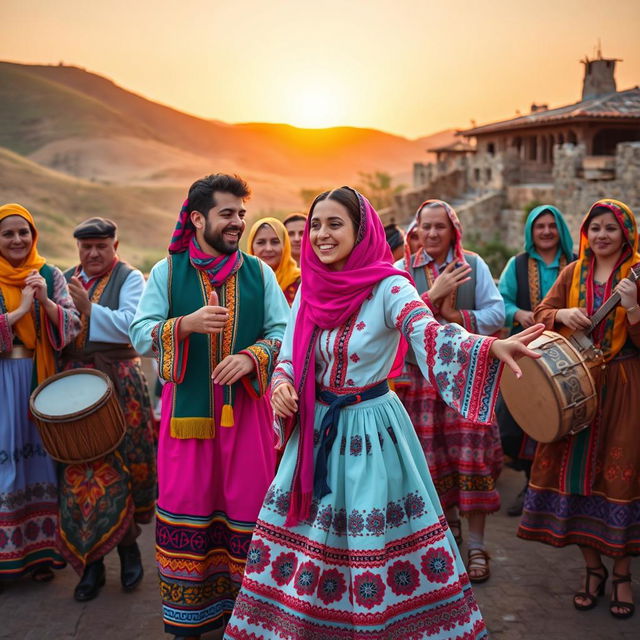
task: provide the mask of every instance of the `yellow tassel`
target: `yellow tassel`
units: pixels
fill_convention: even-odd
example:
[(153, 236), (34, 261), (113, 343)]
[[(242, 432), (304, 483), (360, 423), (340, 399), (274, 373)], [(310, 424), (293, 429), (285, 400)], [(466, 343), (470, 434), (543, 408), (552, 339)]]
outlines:
[(221, 423), (220, 423), (222, 427), (234, 427), (234, 420), (233, 407), (229, 404), (225, 404), (222, 409), (221, 418)]
[(177, 418), (175, 417), (171, 419), (170, 429), (172, 437), (179, 439), (211, 439), (215, 437), (215, 428), (214, 421), (210, 418), (193, 417), (185, 418)]

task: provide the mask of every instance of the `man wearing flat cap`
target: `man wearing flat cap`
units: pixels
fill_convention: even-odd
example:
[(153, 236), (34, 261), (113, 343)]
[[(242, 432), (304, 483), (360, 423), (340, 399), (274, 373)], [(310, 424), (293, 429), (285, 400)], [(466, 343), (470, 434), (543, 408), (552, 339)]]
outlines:
[(117, 545), (121, 563), (121, 581), (124, 591), (132, 591), (144, 576), (137, 540), (140, 523), (148, 523), (153, 517), (156, 493), (155, 453), (151, 405), (139, 356), (129, 343), (128, 330), (144, 287), (143, 274), (118, 258), (117, 225), (109, 219), (96, 217), (85, 220), (74, 229), (81, 263), (65, 272), (70, 293), (81, 316), (81, 330), (77, 338), (62, 352), (63, 369), (89, 367), (101, 370), (111, 378), (125, 416), (127, 432), (119, 448), (96, 461), (62, 466), (60, 478), (60, 518), (59, 545), (61, 553), (82, 577), (74, 592), (75, 600), (86, 601), (96, 597), (105, 580), (104, 555)]

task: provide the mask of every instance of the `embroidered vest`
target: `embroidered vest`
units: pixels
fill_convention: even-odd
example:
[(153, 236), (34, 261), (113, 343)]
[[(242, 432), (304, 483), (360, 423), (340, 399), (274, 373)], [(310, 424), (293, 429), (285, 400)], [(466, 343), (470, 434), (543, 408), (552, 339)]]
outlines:
[[(187, 360), (184, 377), (181, 383), (175, 385), (172, 419), (193, 419), (196, 423), (207, 417), (210, 424), (220, 413), (222, 407), (214, 407), (213, 388), (211, 377), (214, 368), (226, 355), (235, 354), (252, 345), (262, 338), (264, 333), (264, 302), (265, 288), (263, 272), (258, 258), (244, 254), (244, 262), (238, 272), (229, 278), (222, 287), (216, 289), (220, 304), (229, 310), (229, 319), (222, 333), (207, 335), (193, 332), (189, 337)], [(169, 308), (168, 317), (173, 318), (190, 314), (207, 304), (210, 287), (205, 275), (191, 265), (188, 252), (168, 256), (169, 280), (168, 290), (169, 298)], [(232, 406), (237, 383), (224, 388)]]
[[(133, 271), (133, 267), (122, 261), (118, 261), (112, 270), (97, 280), (87, 292), (90, 300), (95, 303), (113, 310), (117, 310), (119, 306), (120, 291), (129, 274)], [(123, 348), (130, 350), (130, 359), (139, 356), (127, 342), (121, 344), (93, 341), (89, 341), (89, 333), (90, 319), (82, 315), (81, 321), (82, 325), (80, 332), (74, 341), (63, 352), (63, 357), (68, 360), (81, 359), (95, 353), (114, 351), (123, 352)], [(77, 268), (73, 267), (64, 272), (65, 279), (69, 282), (76, 272)]]

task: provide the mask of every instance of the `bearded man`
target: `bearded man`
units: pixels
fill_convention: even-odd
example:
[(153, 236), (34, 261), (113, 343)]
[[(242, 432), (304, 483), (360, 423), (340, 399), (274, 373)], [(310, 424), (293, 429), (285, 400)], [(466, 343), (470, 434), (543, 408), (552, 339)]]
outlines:
[(242, 580), (251, 535), (265, 494), (274, 476), (276, 459), (272, 435), (272, 413), (266, 393), (290, 310), (272, 270), (260, 260), (239, 250), (239, 240), (245, 228), (245, 200), (250, 196), (247, 184), (236, 176), (214, 174), (194, 182), (181, 211), (169, 251), (170, 255), (154, 266), (130, 330), (132, 342), (141, 353), (154, 353), (164, 381), (158, 453), (157, 557), (166, 631), (178, 637), (195, 638), (226, 623)]

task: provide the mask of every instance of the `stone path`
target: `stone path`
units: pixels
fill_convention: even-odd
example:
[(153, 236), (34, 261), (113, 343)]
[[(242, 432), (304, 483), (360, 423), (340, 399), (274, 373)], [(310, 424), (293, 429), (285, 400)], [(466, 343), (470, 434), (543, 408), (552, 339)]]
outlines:
[[(488, 518), (488, 547), (493, 557), (491, 580), (474, 588), (493, 640), (640, 640), (640, 610), (632, 620), (620, 621), (610, 617), (605, 600), (590, 612), (578, 612), (572, 607), (571, 597), (582, 576), (580, 556), (577, 548), (558, 550), (540, 544), (522, 541), (515, 537), (518, 518), (509, 518), (504, 511)], [(107, 583), (97, 600), (82, 604), (72, 600), (72, 592), (78, 578), (70, 568), (58, 572), (54, 581), (48, 584), (36, 584), (27, 579), (6, 587), (0, 595), (0, 638), (26, 640), (127, 640), (150, 639), (167, 640), (159, 615), (160, 606), (153, 562), (153, 527), (148, 525), (140, 539), (147, 574), (141, 587), (132, 594), (123, 593), (119, 586), (119, 561), (115, 552), (107, 557)], [(499, 484), (504, 504), (508, 504), (520, 488), (520, 475), (506, 469)], [(636, 597), (640, 602), (640, 583), (636, 577), (634, 585)], [(631, 566), (640, 577), (640, 560)], [(204, 640), (214, 640), (216, 634), (208, 634)], [(467, 548), (463, 545), (463, 558)]]

